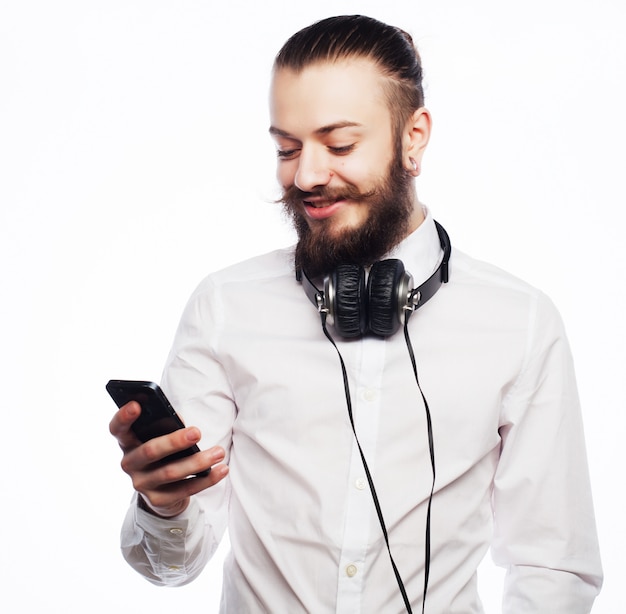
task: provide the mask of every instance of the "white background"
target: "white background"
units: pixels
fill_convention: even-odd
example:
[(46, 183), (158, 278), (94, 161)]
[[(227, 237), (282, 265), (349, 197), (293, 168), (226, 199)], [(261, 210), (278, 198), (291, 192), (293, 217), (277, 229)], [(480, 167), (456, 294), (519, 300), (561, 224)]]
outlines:
[[(272, 57), (289, 34), (319, 18), (342, 13), (365, 13), (410, 30), (420, 48), (425, 68), (427, 104), (434, 117), (434, 132), (417, 190), (459, 248), (499, 265), (547, 291), (562, 311), (576, 359), (606, 579), (594, 613), (613, 614), (623, 606), (624, 548), (625, 323), (626, 253), (623, 240), (626, 46), (624, 4), (619, 0), (529, 0), (521, 4), (494, 0), (330, 1), (231, 0), (227, 2), (142, 0), (0, 1), (0, 185), (2, 435), (0, 596), (3, 612), (126, 612), (217, 611), (223, 550), (194, 584), (180, 589), (156, 589), (125, 565), (118, 550), (118, 532), (130, 494), (130, 484), (119, 468), (120, 453), (106, 428), (114, 407), (103, 387), (109, 378), (158, 379), (183, 305), (198, 280), (211, 270), (291, 242), (292, 236), (272, 199), (276, 197), (273, 146), (267, 134), (267, 88)], [(498, 613), (501, 572), (486, 567), (481, 585), (487, 612)]]

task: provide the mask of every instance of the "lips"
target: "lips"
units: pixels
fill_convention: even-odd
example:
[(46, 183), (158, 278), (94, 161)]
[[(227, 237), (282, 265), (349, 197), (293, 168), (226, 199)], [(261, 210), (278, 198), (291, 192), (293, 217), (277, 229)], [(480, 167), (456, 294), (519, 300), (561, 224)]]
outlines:
[(343, 199), (341, 198), (325, 198), (321, 196), (313, 196), (308, 198), (302, 199), (305, 206), (309, 206), (317, 208), (321, 208), (329, 206)]
[(304, 200), (303, 203), (305, 211), (308, 217), (315, 220), (319, 220), (328, 218), (335, 214), (342, 206), (345, 201), (341, 200), (331, 201), (319, 199), (313, 199), (309, 200)]

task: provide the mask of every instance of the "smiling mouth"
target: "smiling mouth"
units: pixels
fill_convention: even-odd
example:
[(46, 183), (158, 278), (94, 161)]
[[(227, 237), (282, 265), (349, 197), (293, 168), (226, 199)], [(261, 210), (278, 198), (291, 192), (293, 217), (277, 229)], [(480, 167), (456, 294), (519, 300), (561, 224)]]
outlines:
[(311, 200), (303, 199), (303, 204), (308, 207), (319, 208), (325, 208), (333, 205), (345, 199), (340, 197), (335, 199), (330, 200), (324, 199), (315, 199)]

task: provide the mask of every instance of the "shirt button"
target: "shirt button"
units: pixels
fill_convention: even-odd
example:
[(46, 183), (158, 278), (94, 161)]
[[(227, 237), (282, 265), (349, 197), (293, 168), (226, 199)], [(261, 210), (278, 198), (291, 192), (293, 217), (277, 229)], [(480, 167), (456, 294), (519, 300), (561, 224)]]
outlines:
[(179, 536), (183, 534), (184, 533), (183, 529), (179, 528), (172, 528), (168, 530), (171, 535)]
[(377, 394), (376, 390), (368, 388), (364, 390), (363, 395), (364, 400), (370, 402), (375, 400), (377, 396)]
[(348, 577), (353, 577), (357, 574), (358, 570), (356, 566), (357, 565), (351, 564), (346, 567), (346, 573)]
[(363, 490), (366, 488), (367, 484), (366, 480), (363, 478), (357, 478), (355, 481), (355, 487), (359, 490)]

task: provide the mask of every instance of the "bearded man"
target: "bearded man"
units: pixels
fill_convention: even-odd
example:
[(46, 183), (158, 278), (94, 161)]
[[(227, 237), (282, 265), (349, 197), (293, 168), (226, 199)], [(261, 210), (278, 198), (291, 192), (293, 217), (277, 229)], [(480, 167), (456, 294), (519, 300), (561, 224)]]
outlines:
[[(447, 234), (417, 197), (415, 182), (431, 132), (431, 116), (424, 106), (421, 60), (408, 33), (364, 16), (344, 16), (320, 21), (290, 37), (275, 59), (270, 97), (271, 135), (276, 143), (282, 202), (299, 235), (295, 248), (275, 251), (209, 275), (190, 298), (165, 367), (162, 387), (189, 427), (141, 445), (129, 429), (141, 410), (137, 403), (126, 404), (112, 419), (111, 430), (125, 452), (122, 464), (137, 491), (123, 527), (122, 550), (130, 564), (152, 582), (177, 586), (197, 578), (228, 528), (232, 548), (224, 567), (221, 612), (322, 612), (371, 613), (411, 611), (481, 613), (476, 570), (490, 547), (496, 563), (508, 568), (502, 611), (512, 614), (544, 612), (566, 614), (590, 612), (602, 578), (585, 455), (583, 431), (569, 347), (559, 315), (546, 295), (504, 272), (451, 248)], [(164, 465), (157, 461), (197, 442), (201, 452)]]

